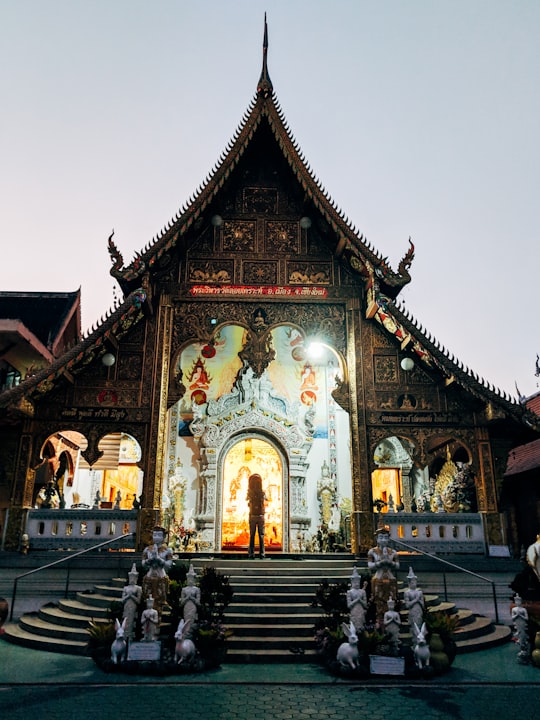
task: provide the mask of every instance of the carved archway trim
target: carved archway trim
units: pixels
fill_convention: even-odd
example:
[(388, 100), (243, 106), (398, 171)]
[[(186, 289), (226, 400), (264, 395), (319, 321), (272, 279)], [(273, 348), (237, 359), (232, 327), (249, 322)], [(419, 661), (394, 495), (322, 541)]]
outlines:
[(209, 549), (218, 549), (221, 536), (217, 523), (221, 516), (222, 498), (221, 468), (220, 463), (232, 440), (250, 435), (263, 437), (278, 449), (288, 470), (288, 481), (284, 481), (284, 503), (288, 516), (284, 514), (284, 551), (291, 551), (291, 538), (296, 537), (296, 533), (309, 527), (311, 521), (307, 514), (306, 476), (309, 465), (307, 458), (312, 445), (312, 437), (299, 403), (294, 403), (274, 394), (265, 372), (259, 378), (248, 368), (237, 380), (232, 392), (208, 403), (205, 409), (194, 407), (194, 417), (190, 428), (200, 447), (200, 477), (206, 488), (204, 507), (199, 507), (195, 519), (198, 524), (204, 546)]

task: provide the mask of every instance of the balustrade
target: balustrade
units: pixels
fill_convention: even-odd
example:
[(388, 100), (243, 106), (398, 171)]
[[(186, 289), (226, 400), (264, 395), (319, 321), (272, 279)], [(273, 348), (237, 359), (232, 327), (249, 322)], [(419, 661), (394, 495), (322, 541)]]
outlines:
[(29, 511), (27, 517), (25, 531), (28, 536), (30, 549), (78, 549), (91, 546), (102, 541), (111, 540), (116, 537), (120, 538), (117, 544), (113, 544), (114, 548), (132, 548), (134, 542), (133, 537), (120, 539), (124, 535), (136, 532), (137, 522), (137, 510), (101, 509), (56, 509), (34, 510)]
[(485, 554), (486, 546), (482, 516), (478, 513), (388, 513), (383, 514), (383, 523), (391, 527), (391, 537), (409, 544), (422, 551), (433, 552), (480, 554)]

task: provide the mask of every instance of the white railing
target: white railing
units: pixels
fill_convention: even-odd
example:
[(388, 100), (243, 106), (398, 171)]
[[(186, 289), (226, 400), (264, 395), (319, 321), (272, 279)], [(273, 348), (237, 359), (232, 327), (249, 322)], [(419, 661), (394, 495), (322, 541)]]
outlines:
[(134, 539), (137, 527), (137, 510), (101, 509), (46, 509), (29, 511), (26, 520), (25, 532), (28, 536), (30, 550), (35, 549), (79, 549), (91, 546), (102, 541), (109, 541), (118, 538), (118, 543), (111, 546), (115, 548), (134, 548)]
[(421, 551), (455, 553), (486, 554), (486, 543), (484, 533), (484, 527), (481, 514), (477, 513), (399, 513), (385, 513), (377, 518), (390, 527), (390, 537), (405, 542)]

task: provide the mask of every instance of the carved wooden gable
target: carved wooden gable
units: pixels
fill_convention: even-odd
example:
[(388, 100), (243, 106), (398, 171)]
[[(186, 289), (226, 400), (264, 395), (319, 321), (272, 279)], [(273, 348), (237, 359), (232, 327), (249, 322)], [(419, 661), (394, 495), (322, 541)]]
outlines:
[(318, 213), (311, 202), (306, 201), (305, 193), (286, 160), (265, 118), (263, 118), (250, 142), (249, 146), (213, 204), (210, 222), (200, 229), (194, 229), (186, 241), (188, 249), (182, 280), (190, 284), (273, 285), (310, 285), (329, 286), (335, 284), (338, 273), (332, 250), (338, 244), (334, 233), (321, 221)]

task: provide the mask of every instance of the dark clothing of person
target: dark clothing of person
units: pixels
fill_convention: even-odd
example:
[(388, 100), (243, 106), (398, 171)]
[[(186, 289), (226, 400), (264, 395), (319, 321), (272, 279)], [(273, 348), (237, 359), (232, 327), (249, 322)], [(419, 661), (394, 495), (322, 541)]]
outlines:
[(264, 543), (264, 532), (265, 520), (264, 515), (250, 515), (249, 518), (250, 535), (249, 552), (249, 557), (254, 557), (254, 545), (256, 532), (258, 533), (259, 547), (259, 555), (261, 558), (265, 556)]
[(258, 533), (259, 547), (259, 557), (264, 557), (265, 552), (264, 547), (265, 505), (266, 497), (264, 492), (253, 492), (248, 494), (250, 538), (249, 547), (249, 557), (254, 557), (254, 550), (255, 534)]

